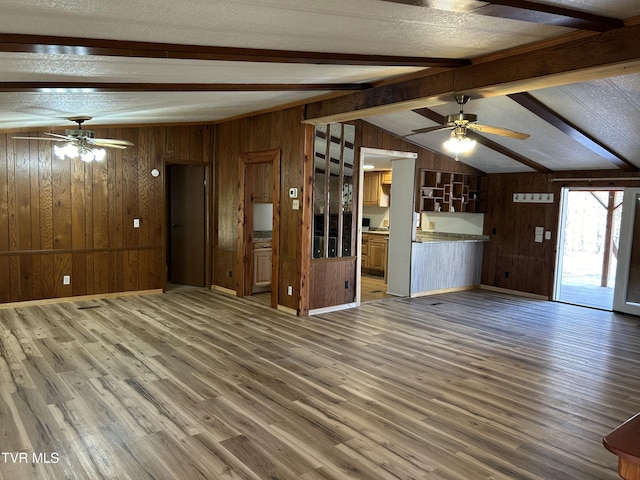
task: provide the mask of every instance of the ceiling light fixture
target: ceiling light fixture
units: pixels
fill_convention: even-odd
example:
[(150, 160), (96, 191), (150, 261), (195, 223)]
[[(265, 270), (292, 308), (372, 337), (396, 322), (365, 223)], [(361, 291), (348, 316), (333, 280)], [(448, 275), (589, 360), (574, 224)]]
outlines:
[(458, 155), (462, 153), (466, 153), (472, 150), (476, 146), (476, 141), (466, 136), (466, 127), (455, 127), (452, 131), (449, 139), (443, 145), (447, 150), (455, 154), (455, 160), (458, 161)]
[(56, 157), (62, 160), (66, 157), (72, 159), (80, 158), (83, 162), (102, 161), (106, 157), (106, 151), (102, 148), (90, 148), (80, 141), (76, 141), (65, 143), (62, 147), (54, 146), (54, 153)]

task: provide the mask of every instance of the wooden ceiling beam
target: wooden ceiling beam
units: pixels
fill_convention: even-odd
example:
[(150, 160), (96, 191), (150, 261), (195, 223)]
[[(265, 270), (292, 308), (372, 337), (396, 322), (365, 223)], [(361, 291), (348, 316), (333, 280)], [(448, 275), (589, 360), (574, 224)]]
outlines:
[(632, 73), (640, 71), (640, 24), (589, 36), (565, 43), (496, 58), (484, 62), (438, 72), (432, 75), (427, 74), (423, 77), (352, 93), (348, 95), (308, 104), (306, 108), (306, 122), (315, 124), (342, 121), (349, 121), (367, 116), (431, 106), (445, 99), (450, 100), (455, 93), (463, 93), (475, 98), (492, 97)]
[(444, 4), (427, 0), (382, 0), (388, 2), (414, 6), (434, 8), (463, 13), (470, 13), (533, 23), (546, 24), (599, 32), (624, 27), (624, 22), (619, 19), (597, 15), (586, 12), (524, 0), (485, 0), (481, 1), (465, 0), (450, 0)]
[(382, 66), (405, 66), (429, 68), (434, 67), (454, 67), (471, 64), (469, 60), (463, 59), (435, 58), (407, 56), (375, 55), (321, 52), (305, 52), (299, 51), (190, 45), (97, 39), (71, 37), (18, 34), (0, 34), (0, 52), (15, 52), (41, 54), (61, 54), (83, 56), (104, 56), (221, 61), (263, 62), (268, 63)]
[(637, 171), (638, 169), (629, 161), (573, 124), (563, 117), (528, 93), (510, 94), (507, 96), (545, 121), (558, 129), (596, 154), (610, 162), (620, 169), (628, 171)]
[[(503, 155), (540, 173), (552, 173), (552, 170), (520, 154), (509, 149), (486, 137), (474, 131), (467, 129), (466, 135), (470, 138), (478, 143), (495, 151)], [(445, 117), (434, 111), (428, 108), (421, 108), (412, 111), (440, 125), (445, 125), (446, 121)]]
[(523, 0), (489, 0), (487, 5), (474, 10), (473, 13), (495, 17), (519, 20), (528, 22), (546, 24), (601, 32), (624, 27), (623, 20), (588, 13), (556, 6)]
[(7, 93), (46, 93), (51, 92), (60, 93), (81, 91), (98, 93), (117, 92), (219, 92), (254, 91), (258, 92), (269, 91), (344, 91), (363, 90), (373, 87), (368, 83), (312, 83), (290, 84), (275, 83), (257, 84), (235, 83), (214, 83), (210, 84), (200, 83), (119, 83), (97, 82), (0, 82), (0, 92)]

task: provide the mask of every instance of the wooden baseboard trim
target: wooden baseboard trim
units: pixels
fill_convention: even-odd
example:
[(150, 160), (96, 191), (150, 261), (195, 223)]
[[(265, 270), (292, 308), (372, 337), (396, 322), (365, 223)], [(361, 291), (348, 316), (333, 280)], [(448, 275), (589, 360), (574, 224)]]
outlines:
[(289, 314), (296, 316), (298, 315), (297, 311), (294, 309), (281, 305), (277, 305), (277, 310)]
[(234, 290), (224, 287), (216, 285), (211, 285), (211, 289), (219, 292), (234, 296), (237, 296), (237, 292)]
[(163, 293), (163, 289), (150, 289), (152, 290), (131, 291), (100, 294), (85, 295), (81, 296), (64, 297), (16, 302), (6, 303), (0, 304), (0, 309), (14, 308), (35, 306), (69, 302), (73, 302), (104, 299), (138, 295), (143, 295)]
[(456, 287), (441, 289), (424, 292), (415, 293), (410, 295), (411, 298), (415, 298), (432, 295), (464, 291), (471, 290), (479, 288), (479, 285), (471, 285), (473, 286)]
[(512, 295), (541, 300), (549, 301), (551, 299), (547, 296), (541, 295), (525, 292), (497, 287), (486, 285), (482, 284), (484, 285), (480, 285), (480, 288), (486, 290)]
[(357, 307), (357, 304), (354, 302), (350, 303), (344, 304), (314, 309), (309, 311), (309, 316), (315, 315), (337, 311), (353, 308)]

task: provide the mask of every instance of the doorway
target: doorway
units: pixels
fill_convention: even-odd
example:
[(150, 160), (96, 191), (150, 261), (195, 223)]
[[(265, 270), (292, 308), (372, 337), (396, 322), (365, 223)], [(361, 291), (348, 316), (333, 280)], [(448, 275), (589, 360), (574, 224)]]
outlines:
[(206, 195), (206, 166), (196, 165), (167, 165), (166, 171), (167, 199), (167, 278), (166, 291), (173, 290), (185, 286), (205, 287), (206, 277)]
[(280, 150), (275, 150), (240, 154), (238, 175), (239, 183), (238, 195), (239, 199), (238, 219), (237, 266), (237, 287), (236, 292), (239, 297), (251, 297), (255, 300), (266, 299), (265, 303), (277, 309), (279, 291), (278, 286), (280, 203)]
[[(414, 152), (401, 152), (365, 147), (361, 147), (360, 154), (358, 201), (358, 217), (360, 221), (357, 232), (356, 296), (356, 305), (379, 300), (395, 296), (389, 293), (388, 275), (390, 262), (397, 258), (390, 258), (389, 241), (394, 223), (391, 213), (391, 193), (394, 183), (392, 161), (417, 158)], [(395, 228), (397, 233), (401, 233), (403, 219), (396, 217)], [(414, 205), (404, 205), (411, 216)], [(407, 233), (406, 238), (410, 251), (411, 235)], [(403, 181), (396, 181), (395, 185), (402, 185)], [(413, 192), (412, 187), (406, 191)], [(413, 186), (413, 179), (410, 183)]]
[(612, 311), (613, 305), (622, 213), (622, 190), (597, 189), (580, 189), (564, 188), (562, 194), (559, 242), (554, 300), (567, 303)]

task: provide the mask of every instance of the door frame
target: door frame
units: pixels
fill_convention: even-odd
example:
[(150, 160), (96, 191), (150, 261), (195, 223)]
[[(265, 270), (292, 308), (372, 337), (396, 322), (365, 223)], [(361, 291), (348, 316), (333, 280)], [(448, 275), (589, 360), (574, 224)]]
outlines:
[(280, 209), (280, 163), (281, 155), (279, 149), (244, 153), (240, 154), (238, 165), (238, 229), (236, 271), (236, 293), (239, 298), (251, 295), (252, 274), (251, 269), (253, 250), (253, 181), (247, 182), (247, 166), (263, 163), (271, 163), (273, 170), (273, 214), (272, 237), (272, 271), (271, 308), (277, 308), (279, 296), (279, 243)]
[(212, 197), (210, 185), (212, 172), (211, 165), (207, 163), (195, 162), (168, 161), (163, 164), (161, 169), (157, 167), (161, 172), (163, 193), (163, 242), (163, 254), (162, 256), (164, 265), (163, 278), (163, 291), (167, 292), (168, 274), (169, 238), (170, 232), (169, 211), (170, 207), (169, 202), (170, 189), (168, 171), (170, 166), (204, 166), (204, 172), (205, 205), (204, 212), (204, 246), (205, 250), (204, 254), (205, 270), (205, 288), (209, 288), (212, 284), (211, 240), (211, 223)]
[(616, 275), (616, 283), (614, 291), (613, 311), (620, 312), (640, 316), (640, 304), (630, 303), (626, 301), (628, 286), (628, 275), (630, 266), (632, 249), (634, 238), (635, 223), (637, 204), (636, 198), (640, 195), (640, 188), (625, 188), (623, 197), (622, 216), (620, 231), (620, 241), (618, 253), (618, 259)]
[[(392, 160), (413, 159), (414, 161), (417, 157), (416, 152), (387, 150), (378, 148), (364, 146), (360, 148), (359, 157), (358, 179), (357, 212), (357, 218), (353, 221), (357, 221), (356, 236), (356, 288), (354, 301), (356, 306), (361, 306), (362, 280), (362, 220), (364, 208), (363, 201), (364, 186), (365, 162), (368, 156), (388, 158)], [(411, 187), (413, 191), (413, 196), (415, 199), (415, 179)], [(387, 258), (389, 256), (387, 250)], [(389, 275), (387, 270), (386, 275)]]

